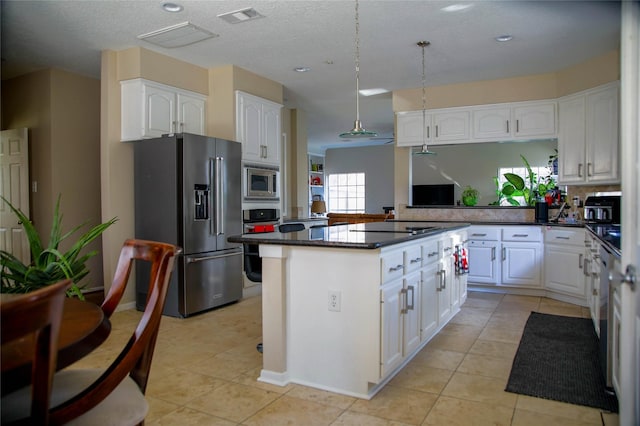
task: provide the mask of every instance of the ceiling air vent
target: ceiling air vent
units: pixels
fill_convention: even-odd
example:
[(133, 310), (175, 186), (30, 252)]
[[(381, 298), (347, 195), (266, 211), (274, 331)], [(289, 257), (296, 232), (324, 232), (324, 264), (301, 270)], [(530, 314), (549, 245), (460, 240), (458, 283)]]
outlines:
[(216, 16), (222, 19), (227, 22), (233, 24), (244, 22), (251, 20), (258, 19), (264, 17), (264, 15), (262, 15), (252, 8), (243, 9), (218, 15)]
[(186, 46), (192, 44), (208, 39), (218, 37), (218, 35), (210, 32), (189, 22), (185, 22), (164, 28), (144, 34), (138, 36), (138, 39), (166, 48), (173, 48)]

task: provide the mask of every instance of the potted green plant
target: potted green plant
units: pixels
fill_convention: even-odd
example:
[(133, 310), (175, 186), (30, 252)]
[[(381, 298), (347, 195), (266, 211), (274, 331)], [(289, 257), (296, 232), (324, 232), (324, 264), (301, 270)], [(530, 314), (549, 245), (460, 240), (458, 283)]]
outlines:
[(473, 188), (470, 186), (466, 186), (461, 195), (463, 204), (466, 206), (474, 206), (477, 204), (479, 196), (479, 192), (477, 189)]
[(500, 187), (497, 176), (493, 178), (497, 188), (496, 193), (499, 199), (495, 204), (500, 206), (503, 199), (512, 205), (519, 206), (520, 202), (514, 197), (522, 196), (527, 206), (534, 206), (538, 195), (543, 196), (549, 190), (554, 188), (556, 184), (555, 179), (551, 176), (546, 177), (542, 183), (538, 176), (533, 172), (527, 159), (522, 154), (520, 156), (527, 170), (525, 178), (513, 173), (505, 173), (504, 176), (507, 181)]
[(83, 299), (80, 282), (89, 272), (86, 265), (87, 260), (96, 255), (97, 251), (82, 253), (83, 249), (100, 235), (118, 219), (114, 218), (96, 226), (79, 237), (75, 243), (65, 252), (60, 251), (60, 244), (75, 233), (87, 223), (82, 224), (63, 234), (62, 229), (62, 217), (59, 212), (60, 200), (59, 195), (55, 207), (52, 226), (48, 246), (44, 246), (36, 229), (27, 216), (20, 210), (16, 208), (5, 198), (0, 196), (3, 202), (7, 204), (21, 223), (30, 246), (32, 262), (26, 264), (10, 253), (0, 250), (0, 270), (2, 274), (0, 282), (0, 293), (26, 293), (68, 278), (74, 282), (67, 292), (67, 296), (76, 296)]

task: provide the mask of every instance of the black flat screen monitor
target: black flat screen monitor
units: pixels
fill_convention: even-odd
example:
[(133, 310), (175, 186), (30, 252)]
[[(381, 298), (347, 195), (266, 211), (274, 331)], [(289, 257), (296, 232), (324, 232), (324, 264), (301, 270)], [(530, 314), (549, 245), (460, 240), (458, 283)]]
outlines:
[(435, 184), (431, 185), (412, 185), (412, 205), (416, 206), (425, 205), (454, 205), (454, 184)]

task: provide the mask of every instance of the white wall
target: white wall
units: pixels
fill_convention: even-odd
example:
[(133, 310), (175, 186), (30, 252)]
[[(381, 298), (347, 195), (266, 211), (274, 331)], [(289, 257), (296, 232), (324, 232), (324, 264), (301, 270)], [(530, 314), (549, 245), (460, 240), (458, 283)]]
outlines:
[(329, 149), (325, 152), (325, 176), (334, 173), (365, 172), (365, 213), (383, 213), (383, 206), (393, 206), (394, 200), (394, 144), (378, 146)]

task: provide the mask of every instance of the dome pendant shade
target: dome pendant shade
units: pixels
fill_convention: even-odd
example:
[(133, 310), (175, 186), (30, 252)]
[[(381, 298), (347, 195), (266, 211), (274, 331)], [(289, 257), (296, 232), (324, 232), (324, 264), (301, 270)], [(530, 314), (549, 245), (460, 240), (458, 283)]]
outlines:
[(342, 133), (338, 137), (348, 139), (360, 138), (364, 138), (377, 137), (377, 132), (368, 131), (363, 128), (359, 119), (354, 120), (354, 128), (348, 132)]
[(432, 151), (429, 151), (427, 145), (425, 144), (423, 144), (420, 150), (413, 153), (413, 155), (437, 155), (437, 153)]
[(340, 138), (348, 139), (367, 138), (376, 137), (378, 136), (376, 132), (368, 131), (363, 128), (360, 118), (359, 97), (359, 23), (358, 0), (355, 0), (355, 43), (356, 47), (355, 64), (356, 86), (356, 118), (354, 122), (354, 126), (352, 130), (339, 134)]

